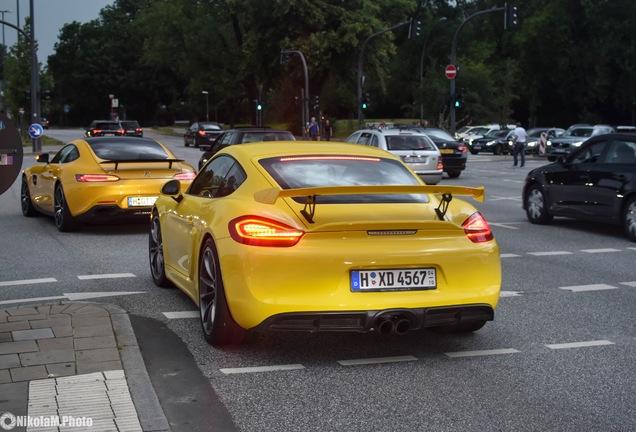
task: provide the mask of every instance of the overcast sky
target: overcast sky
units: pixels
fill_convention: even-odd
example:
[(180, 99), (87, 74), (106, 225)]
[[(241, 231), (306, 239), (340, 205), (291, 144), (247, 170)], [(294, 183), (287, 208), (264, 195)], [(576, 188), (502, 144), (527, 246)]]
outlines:
[[(38, 44), (38, 61), (45, 66), (47, 59), (54, 51), (54, 45), (58, 40), (59, 33), (64, 24), (76, 21), (84, 23), (97, 18), (99, 13), (105, 6), (113, 4), (116, 0), (0, 0), (0, 10), (9, 12), (4, 12), (4, 21), (23, 28), (25, 20), (30, 14), (30, 5), (32, 1), (34, 10), (35, 38)], [(13, 28), (3, 25), (4, 44), (9, 48), (17, 42), (17, 31)], [(19, 14), (20, 25), (16, 22)]]

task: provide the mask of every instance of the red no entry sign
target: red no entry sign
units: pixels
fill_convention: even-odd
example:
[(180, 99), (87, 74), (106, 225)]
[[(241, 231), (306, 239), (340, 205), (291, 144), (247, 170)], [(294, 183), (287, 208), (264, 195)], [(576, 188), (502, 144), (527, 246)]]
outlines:
[(445, 74), (448, 79), (453, 79), (456, 77), (457, 73), (457, 69), (455, 65), (453, 65), (451, 64), (447, 66), (445, 70)]

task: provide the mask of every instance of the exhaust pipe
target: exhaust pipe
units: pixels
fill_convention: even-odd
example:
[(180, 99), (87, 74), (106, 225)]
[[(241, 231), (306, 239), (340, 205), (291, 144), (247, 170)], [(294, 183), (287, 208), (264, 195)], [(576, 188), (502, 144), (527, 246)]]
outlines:
[(388, 318), (381, 318), (378, 322), (376, 326), (378, 333), (384, 335), (392, 333), (395, 329), (395, 325), (394, 325), (393, 321)]
[(409, 331), (410, 327), (410, 321), (407, 319), (401, 319), (396, 322), (394, 326), (395, 330), (396, 333), (402, 335)]

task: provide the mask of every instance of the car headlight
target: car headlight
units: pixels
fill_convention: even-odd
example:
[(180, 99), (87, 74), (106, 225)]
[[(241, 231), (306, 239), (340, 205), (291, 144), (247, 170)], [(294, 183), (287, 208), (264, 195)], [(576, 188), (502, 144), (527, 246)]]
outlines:
[(580, 147), (583, 142), (584, 141), (578, 141), (580, 142), (576, 142), (572, 143), (572, 146), (575, 147)]
[(495, 143), (495, 141), (493, 140), (489, 141), (485, 144), (488, 146), (494, 145)]
[(552, 144), (551, 140), (549, 140), (546, 142), (546, 146), (552, 146)]

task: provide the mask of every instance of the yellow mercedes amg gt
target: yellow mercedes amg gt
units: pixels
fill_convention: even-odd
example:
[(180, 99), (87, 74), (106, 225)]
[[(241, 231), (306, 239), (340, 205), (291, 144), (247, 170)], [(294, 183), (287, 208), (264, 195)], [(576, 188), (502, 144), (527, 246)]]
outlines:
[(42, 213), (54, 217), (56, 227), (61, 231), (72, 231), (88, 221), (101, 222), (147, 218), (163, 184), (168, 180), (175, 179), (182, 181), (185, 189), (196, 175), (195, 168), (178, 158), (166, 147), (153, 139), (130, 137), (95, 137), (75, 140), (67, 144), (49, 161), (49, 153), (40, 154), (36, 159), (41, 163), (24, 170), (21, 181), (21, 206), (23, 214), (29, 217)]
[(399, 333), (426, 328), (448, 331), (476, 331), (493, 318), (500, 294), (501, 274), (499, 250), (488, 223), (471, 204), (454, 196), (468, 196), (483, 202), (484, 188), (424, 184), (400, 159), (380, 149), (352, 144), (302, 141), (257, 143), (227, 147), (214, 155), (183, 194), (179, 180), (166, 182), (152, 210), (149, 239), (149, 260), (152, 277), (157, 286), (176, 285), (198, 305), (205, 339), (213, 345), (241, 343), (250, 331), (285, 330)]

